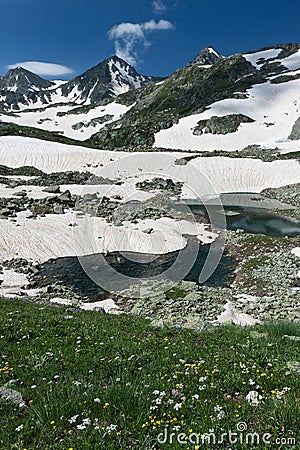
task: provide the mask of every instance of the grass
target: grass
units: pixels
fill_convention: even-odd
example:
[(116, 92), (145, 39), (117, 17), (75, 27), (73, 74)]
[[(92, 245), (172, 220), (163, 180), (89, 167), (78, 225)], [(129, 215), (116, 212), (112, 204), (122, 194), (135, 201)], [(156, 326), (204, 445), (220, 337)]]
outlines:
[(179, 298), (184, 298), (187, 294), (187, 292), (186, 291), (175, 286), (176, 287), (174, 287), (165, 293), (167, 299), (171, 299), (175, 300)]
[[(247, 328), (229, 325), (218, 327), (200, 334), (180, 329), (153, 329), (146, 319), (139, 319), (124, 315), (120, 316), (103, 315), (99, 312), (81, 312), (63, 307), (56, 308), (39, 304), (0, 299), (0, 385), (16, 380), (13, 388), (22, 393), (27, 409), (22, 409), (4, 401), (0, 402), (1, 419), (0, 450), (25, 449), (61, 450), (128, 449), (200, 449), (202, 445), (189, 443), (189, 435), (194, 443), (197, 436), (190, 433), (207, 433), (213, 429), (219, 439), (223, 431), (237, 432), (237, 423), (245, 422), (249, 432), (270, 433), (272, 445), (244, 443), (233, 444), (234, 449), (261, 449), (273, 447), (275, 439), (295, 439), (296, 444), (275, 446), (284, 449), (297, 449), (300, 441), (299, 424), (300, 411), (299, 396), (299, 372), (287, 369), (287, 362), (299, 360), (299, 341), (282, 338), (287, 334), (300, 335), (300, 324), (269, 324)], [(175, 439), (172, 444), (158, 442), (157, 437), (167, 429), (176, 433), (184, 433), (188, 436), (183, 445)], [(257, 406), (251, 406), (245, 398), (250, 391), (257, 391), (261, 397)], [(204, 444), (207, 449), (233, 447), (228, 442), (221, 444)]]

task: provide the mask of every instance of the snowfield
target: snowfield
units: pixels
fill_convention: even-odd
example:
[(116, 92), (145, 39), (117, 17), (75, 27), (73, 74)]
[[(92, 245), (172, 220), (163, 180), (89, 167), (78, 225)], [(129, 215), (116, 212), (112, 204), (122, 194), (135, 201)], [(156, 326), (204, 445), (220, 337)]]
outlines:
[(287, 69), (291, 71), (299, 69), (300, 54), (300, 50), (285, 58), (280, 59), (276, 57), (278, 57), (282, 50), (281, 48), (277, 49), (270, 49), (253, 53), (243, 54), (244, 58), (248, 61), (255, 67), (259, 70), (266, 61), (271, 60), (270, 62), (274, 62), (279, 63)]
[[(142, 220), (137, 224), (125, 222), (123, 227), (115, 226), (98, 217), (82, 216), (72, 212), (60, 215), (52, 214), (34, 219), (27, 218), (25, 213), (19, 213), (17, 223), (5, 220), (0, 220), (0, 260), (8, 260), (15, 258), (22, 258), (39, 262), (44, 262), (52, 258), (71, 256), (80, 256), (118, 251), (122, 251), (153, 254), (163, 254), (182, 249), (186, 246), (187, 240), (183, 235), (193, 235), (198, 237), (199, 241), (204, 243), (211, 242), (216, 238), (216, 234), (206, 230), (206, 225), (200, 224), (193, 224), (186, 221), (178, 221), (168, 218), (156, 220)], [(151, 234), (142, 232), (149, 228), (154, 228)], [(77, 227), (73, 229), (70, 225), (76, 223)]]
[(32, 166), (47, 173), (73, 170), (85, 171), (114, 180), (122, 180), (134, 186), (138, 181), (159, 176), (172, 178), (185, 183), (184, 194), (189, 198), (229, 192), (259, 192), (269, 187), (277, 187), (300, 182), (300, 176), (299, 163), (295, 160), (281, 160), (270, 162), (263, 162), (259, 160), (244, 158), (214, 157), (200, 157), (193, 159), (183, 166), (175, 163), (178, 159), (185, 157), (186, 153), (163, 152), (138, 152), (132, 153), (97, 150), (28, 138), (18, 137), (0, 137), (0, 158), (1, 164), (11, 167)]
[(293, 249), (292, 252), (293, 254), (299, 257), (300, 257), (300, 247), (297, 247)]
[[(129, 107), (116, 102), (112, 102), (105, 106), (98, 106), (90, 109), (88, 112), (79, 114), (70, 114), (71, 110), (69, 105), (63, 106), (51, 106), (47, 107), (42, 111), (35, 111), (25, 110), (21, 112), (15, 112), (13, 116), (4, 114), (0, 114), (0, 120), (22, 126), (34, 127), (53, 132), (58, 132), (67, 137), (82, 141), (88, 139), (107, 124), (117, 120), (134, 106), (134, 103)], [(102, 123), (96, 123), (95, 119), (104, 119), (106, 115), (111, 117)], [(65, 115), (59, 116), (60, 113), (66, 113)]]
[[(52, 258), (72, 256), (82, 256), (97, 253), (105, 253), (117, 251), (122, 251), (153, 254), (162, 254), (182, 249), (186, 246), (187, 240), (182, 235), (194, 235), (203, 243), (212, 242), (217, 235), (205, 230), (205, 225), (192, 223), (165, 218), (157, 220), (143, 220), (136, 224), (125, 222), (124, 226), (118, 227), (108, 223), (103, 219), (86, 216), (78, 216), (72, 213), (68, 213), (61, 215), (54, 215), (50, 214), (45, 217), (40, 217), (34, 220), (26, 217), (25, 213), (19, 213), (17, 223), (5, 220), (0, 220), (0, 259), (5, 260), (15, 258), (22, 258), (39, 262), (44, 262)], [(142, 231), (152, 227), (154, 231), (150, 235)], [(69, 225), (74, 223), (79, 226), (74, 229)]]

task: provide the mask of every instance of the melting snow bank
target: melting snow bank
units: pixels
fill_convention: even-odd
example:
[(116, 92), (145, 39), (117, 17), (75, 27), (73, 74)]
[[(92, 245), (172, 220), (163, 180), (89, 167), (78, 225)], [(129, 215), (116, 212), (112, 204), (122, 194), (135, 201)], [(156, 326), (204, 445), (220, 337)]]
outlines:
[(88, 311), (104, 311), (105, 313), (112, 314), (119, 314), (123, 313), (123, 312), (115, 302), (111, 299), (106, 299), (102, 301), (93, 302), (91, 303), (87, 303), (79, 302), (78, 304), (74, 305), (74, 304), (71, 300), (59, 298), (52, 298), (49, 303), (70, 306), (75, 306), (83, 310)]
[[(190, 160), (186, 165), (177, 165), (179, 153), (130, 153), (95, 150), (29, 138), (13, 137), (0, 137), (0, 163), (10, 167), (32, 166), (47, 173), (73, 170), (88, 171), (98, 176), (121, 180), (125, 183), (117, 188), (136, 194), (136, 183), (141, 180), (159, 176), (168, 177), (183, 183), (182, 198), (210, 198), (225, 192), (258, 192), (269, 187), (277, 187), (300, 182), (299, 162), (292, 160), (267, 162), (251, 159), (233, 159), (226, 157), (201, 157)], [(35, 219), (27, 218), (25, 213), (19, 213), (15, 222), (6, 220), (0, 220), (0, 259), (23, 258), (40, 262), (53, 258), (120, 251), (154, 254), (168, 253), (185, 248), (187, 241), (184, 235), (196, 235), (202, 243), (212, 242), (216, 236), (207, 231), (203, 225), (166, 218), (140, 221), (136, 224), (127, 222), (122, 226), (114, 226), (99, 218), (79, 217), (70, 212), (65, 214), (51, 214)], [(32, 196), (41, 196), (41, 189), (37, 187), (32, 190)], [(84, 192), (86, 187), (75, 187), (71, 188), (78, 193)], [(74, 228), (72, 224), (80, 225)], [(151, 229), (151, 233), (144, 232)]]
[(262, 322), (259, 320), (254, 318), (248, 314), (239, 312), (240, 311), (235, 310), (234, 306), (232, 302), (228, 302), (225, 306), (225, 311), (221, 313), (217, 319), (218, 324), (219, 323), (232, 323), (237, 325), (248, 326), (256, 324)]
[[(45, 217), (34, 219), (27, 218), (26, 214), (20, 213), (16, 222), (0, 220), (0, 259), (5, 260), (13, 258), (22, 258), (39, 262), (44, 262), (52, 258), (89, 255), (97, 253), (109, 253), (117, 251), (122, 251), (152, 254), (163, 254), (182, 249), (186, 246), (187, 241), (184, 235), (193, 235), (198, 237), (199, 241), (205, 243), (212, 242), (216, 238), (216, 234), (206, 231), (206, 226), (198, 223), (193, 224), (183, 220), (179, 221), (167, 218), (155, 220), (142, 220), (137, 223), (124, 222), (124, 226), (117, 226), (107, 223), (104, 219), (87, 216), (77, 216), (71, 213), (60, 215), (49, 214)], [(79, 225), (75, 227), (69, 226), (73, 224)]]
[(106, 152), (88, 149), (84, 147), (67, 145), (58, 143), (30, 138), (16, 137), (0, 137), (0, 154), (1, 164), (14, 168), (24, 166), (32, 166), (41, 170), (46, 173), (70, 171), (72, 170), (85, 171), (96, 173), (96, 169), (101, 170), (100, 164), (106, 165), (111, 162), (111, 158), (116, 159), (123, 156), (122, 154), (111, 152)]
[[(269, 162), (248, 158), (208, 157), (196, 157), (181, 165), (178, 161), (185, 153), (166, 152), (132, 153), (96, 150), (27, 138), (1, 137), (0, 142), (0, 163), (9, 167), (32, 166), (46, 173), (72, 171), (87, 172), (113, 180), (116, 184), (109, 186), (68, 186), (72, 192), (81, 195), (87, 192), (99, 191), (103, 195), (122, 195), (122, 201), (133, 199), (140, 192), (141, 199), (151, 195), (153, 191), (142, 191), (137, 188), (137, 182), (157, 177), (170, 178), (183, 184), (182, 198), (216, 199), (223, 193), (259, 192), (265, 189), (300, 183), (299, 163), (295, 160), (280, 160)], [(22, 211), (13, 218), (0, 220), (0, 261), (16, 258), (42, 263), (51, 259), (117, 252), (139, 253), (151, 255), (161, 255), (186, 248), (188, 234), (203, 243), (210, 243), (216, 239), (216, 235), (206, 230), (206, 225), (168, 218), (138, 220), (135, 224), (125, 220), (120, 226), (109, 223), (103, 218), (89, 216), (83, 213), (72, 213), (70, 205), (65, 208), (65, 214), (47, 214), (43, 217), (29, 218), (29, 211)], [(181, 300), (177, 299), (178, 290), (173, 292), (176, 302), (164, 295), (158, 296), (151, 312), (155, 317), (162, 304), (165, 311), (166, 303), (173, 309), (180, 300), (187, 323), (193, 323), (194, 319), (191, 315), (191, 301), (195, 308), (195, 320), (199, 322), (225, 320), (248, 324), (253, 320), (248, 314), (252, 314), (258, 304), (245, 305), (233, 300), (236, 293), (243, 292), (244, 286), (234, 293), (232, 289), (196, 288), (195, 282)], [(273, 297), (257, 300), (264, 307), (255, 316), (264, 320), (264, 314), (279, 317), (282, 311), (286, 314), (297, 314), (296, 309), (289, 313), (288, 309), (298, 294), (287, 286), (285, 296), (285, 307), (280, 293), (279, 306), (273, 305)], [(0, 294), (9, 292), (31, 295), (26, 290), (26, 277), (4, 270)], [(85, 309), (97, 307), (109, 310), (115, 305), (109, 303), (83, 303)], [(41, 188), (27, 186), (26, 191), (31, 189), (31, 196), (38, 198), (44, 195)], [(147, 301), (135, 306), (137, 312), (145, 315)], [(54, 289), (50, 297), (63, 298), (65, 293)], [(21, 188), (1, 189), (2, 194), (5, 190), (11, 195)], [(278, 264), (278, 271), (280, 283), (282, 278), (282, 265)], [(200, 315), (199, 310), (205, 302), (205, 307)], [(173, 310), (174, 316), (178, 317), (178, 310)], [(263, 275), (269, 275), (263, 266)], [(299, 247), (293, 250), (299, 255)], [(48, 292), (44, 293), (49, 300)]]
[(26, 275), (21, 273), (18, 273), (13, 270), (8, 270), (4, 269), (0, 276), (0, 295), (14, 297), (22, 293), (22, 288), (26, 285), (28, 281)]

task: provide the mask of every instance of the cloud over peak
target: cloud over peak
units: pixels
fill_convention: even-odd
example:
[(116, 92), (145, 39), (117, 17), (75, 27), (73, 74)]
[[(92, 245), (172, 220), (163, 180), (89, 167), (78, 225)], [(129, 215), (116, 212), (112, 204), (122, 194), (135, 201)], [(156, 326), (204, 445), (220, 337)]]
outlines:
[(62, 76), (73, 73), (72, 69), (66, 66), (58, 64), (35, 61), (26, 61), (10, 65), (8, 65), (8, 69), (14, 69), (18, 67), (23, 67), (23, 68), (39, 75), (50, 76)]
[(174, 29), (174, 25), (168, 20), (163, 20), (155, 21), (153, 19), (143, 23), (135, 23), (125, 22), (114, 26), (109, 30), (108, 35), (110, 39), (115, 41), (115, 47), (116, 55), (125, 60), (132, 65), (136, 65), (138, 61), (138, 53), (137, 46), (141, 45), (146, 49), (150, 44), (146, 36), (151, 32)]

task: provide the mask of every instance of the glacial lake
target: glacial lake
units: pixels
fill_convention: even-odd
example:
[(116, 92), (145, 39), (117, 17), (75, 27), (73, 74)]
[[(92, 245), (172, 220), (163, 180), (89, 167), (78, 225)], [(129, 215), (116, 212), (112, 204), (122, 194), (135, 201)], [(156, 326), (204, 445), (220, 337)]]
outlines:
[[(295, 237), (300, 235), (300, 222), (291, 217), (280, 215), (268, 210), (243, 207), (238, 208), (232, 205), (224, 207), (226, 222), (226, 229), (233, 231), (242, 230), (247, 233), (256, 234), (262, 234), (275, 237)], [(214, 217), (216, 217), (216, 225), (223, 228), (222, 219), (223, 212), (216, 207), (210, 207), (210, 211), (214, 208)], [(208, 217), (205, 207), (192, 205), (190, 208), (194, 214), (202, 215)], [(220, 220), (218, 223), (218, 213), (220, 216)]]
[[(247, 233), (260, 234), (276, 237), (295, 237), (300, 235), (300, 222), (293, 218), (288, 216), (288, 209), (285, 215), (279, 215), (270, 209), (264, 207), (258, 208), (256, 203), (247, 200), (246, 196), (239, 196), (243, 200), (237, 204), (230, 204), (230, 201), (226, 201), (222, 212), (217, 205), (210, 204), (209, 208), (213, 213), (215, 220), (214, 226), (224, 227), (224, 212), (226, 220), (226, 228), (233, 231), (240, 230)], [(117, 272), (132, 278), (134, 284), (134, 278), (145, 279), (163, 273), (173, 265), (176, 260), (180, 264), (181, 252), (175, 252), (163, 255), (140, 255), (141, 263), (138, 254), (122, 253), (115, 252), (106, 256), (90, 255), (83, 258), (84, 266), (88, 268), (88, 272), (96, 275), (105, 271), (106, 264)], [(98, 300), (107, 297), (107, 292), (96, 284), (87, 274), (77, 257), (67, 257), (54, 260), (44, 263), (39, 275), (43, 277), (37, 284), (41, 286), (57, 282), (70, 287), (79, 294), (87, 297), (92, 300)], [(218, 266), (213, 274), (204, 284), (213, 287), (226, 287), (231, 284), (237, 263), (225, 250)], [(209, 244), (201, 245), (190, 237), (187, 250), (197, 255), (194, 263), (184, 279), (197, 282), (211, 247)], [(203, 205), (194, 204), (189, 206), (193, 214), (208, 217), (206, 209)], [(145, 262), (145, 258), (149, 257), (149, 262)], [(118, 277), (116, 277), (116, 286), (118, 283)], [(116, 287), (121, 289), (122, 285)]]

